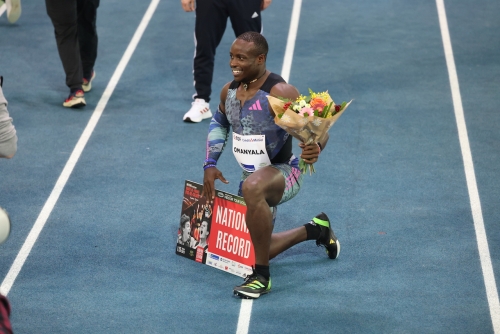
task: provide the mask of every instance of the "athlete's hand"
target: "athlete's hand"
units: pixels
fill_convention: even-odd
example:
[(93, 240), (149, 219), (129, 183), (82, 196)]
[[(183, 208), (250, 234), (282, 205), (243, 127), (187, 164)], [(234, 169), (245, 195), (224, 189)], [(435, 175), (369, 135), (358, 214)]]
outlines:
[(203, 187), (202, 196), (206, 197), (210, 203), (212, 203), (215, 196), (215, 180), (218, 179), (222, 182), (226, 184), (230, 183), (224, 177), (220, 171), (215, 167), (210, 167), (205, 170), (204, 173)]
[(195, 0), (181, 0), (181, 4), (183, 9), (187, 12), (190, 12), (195, 10)]
[(307, 145), (301, 142), (298, 146), (302, 148), (302, 152), (300, 156), (305, 162), (311, 164), (315, 163), (318, 159), (320, 152), (321, 151), (319, 145), (316, 143), (314, 143)]

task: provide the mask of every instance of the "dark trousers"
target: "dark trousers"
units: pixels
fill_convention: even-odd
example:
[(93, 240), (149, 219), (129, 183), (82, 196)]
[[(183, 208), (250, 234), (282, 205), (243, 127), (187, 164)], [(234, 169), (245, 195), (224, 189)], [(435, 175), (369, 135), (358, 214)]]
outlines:
[(45, 0), (46, 4), (47, 13), (53, 23), (58, 51), (66, 76), (66, 84), (71, 90), (80, 89), (84, 78), (90, 79), (94, 66), (97, 55), (98, 38), (96, 28), (96, 14), (100, 0)]
[[(224, 34), (229, 17), (236, 37), (245, 32), (250, 31), (261, 32), (262, 28), (261, 11), (260, 13), (261, 0), (198, 0), (196, 3), (196, 12), (195, 35), (196, 52), (193, 65), (195, 86), (196, 93), (195, 98), (203, 98), (208, 102), (210, 99), (216, 49), (220, 42)], [(230, 50), (224, 50), (223, 54), (228, 55)]]

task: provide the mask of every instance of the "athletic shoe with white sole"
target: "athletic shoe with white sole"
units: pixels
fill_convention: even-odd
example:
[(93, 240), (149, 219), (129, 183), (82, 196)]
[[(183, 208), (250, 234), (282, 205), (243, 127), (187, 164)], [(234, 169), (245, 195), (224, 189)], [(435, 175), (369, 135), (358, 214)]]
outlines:
[(15, 23), (19, 18), (21, 14), (21, 1), (19, 0), (5, 0), (8, 20), (11, 23)]
[(340, 252), (340, 244), (331, 227), (329, 219), (327, 215), (322, 212), (311, 220), (319, 226), (321, 227), (321, 231), (320, 235), (316, 241), (317, 246), (324, 246), (327, 254), (330, 259), (336, 259)]
[(258, 274), (254, 270), (252, 274), (247, 276), (245, 279), (245, 283), (239, 286), (234, 287), (233, 291), (234, 295), (246, 299), (254, 299), (258, 298), (263, 294), (269, 293), (271, 290), (271, 277), (269, 280), (265, 279), (262, 275)]
[(83, 90), (78, 90), (75, 92), (70, 94), (63, 104), (64, 107), (72, 108), (76, 108), (85, 106), (87, 104), (86, 103)]
[(92, 86), (92, 82), (95, 77), (95, 71), (92, 71), (92, 74), (90, 79), (83, 78), (82, 88), (84, 92), (89, 92), (91, 90)]
[(203, 99), (196, 99), (194, 100), (196, 101), (192, 102), (192, 106), (188, 112), (184, 115), (183, 120), (186, 122), (192, 122), (196, 123), (200, 122), (204, 119), (211, 118), (212, 114), (209, 107), (209, 103), (208, 103)]

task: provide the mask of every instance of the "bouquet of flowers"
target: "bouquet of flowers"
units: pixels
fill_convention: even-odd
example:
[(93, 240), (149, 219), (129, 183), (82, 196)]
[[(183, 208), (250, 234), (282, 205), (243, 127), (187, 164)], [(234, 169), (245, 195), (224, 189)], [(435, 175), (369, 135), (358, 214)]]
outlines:
[[(352, 101), (342, 103), (338, 105), (334, 103), (328, 92), (324, 92), (316, 93), (309, 89), (309, 96), (300, 95), (296, 100), (292, 100), (268, 96), (269, 103), (275, 115), (275, 123), (286, 131), (291, 135), (307, 145), (313, 143), (321, 141), (326, 135), (329, 130), (342, 114)], [(299, 166), (304, 174), (308, 169), (310, 174), (315, 172), (313, 164), (309, 164), (300, 159)]]

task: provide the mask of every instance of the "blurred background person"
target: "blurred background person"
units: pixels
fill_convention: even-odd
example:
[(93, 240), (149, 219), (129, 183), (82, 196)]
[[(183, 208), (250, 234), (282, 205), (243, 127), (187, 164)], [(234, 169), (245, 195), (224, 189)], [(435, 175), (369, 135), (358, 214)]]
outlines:
[(196, 13), (194, 38), (195, 36), (195, 53), (193, 67), (195, 93), (193, 96), (194, 101), (190, 109), (183, 117), (183, 121), (197, 123), (212, 117), (212, 113), (209, 104), (210, 100), (216, 50), (222, 39), (225, 31), (228, 19), (229, 18), (236, 37), (247, 31), (262, 32), (261, 10), (265, 9), (271, 4), (272, 0), (205, 0), (201, 1), (191, 0), (181, 0), (182, 9), (187, 12), (195, 11)]
[(86, 103), (84, 94), (92, 89), (92, 81), (95, 76), (94, 65), (97, 57), (98, 39), (96, 24), (97, 9), (100, 2), (99, 0), (45, 0), (47, 13), (51, 20), (54, 27), (56, 42), (59, 54), (66, 76), (66, 84), (70, 90), (70, 94), (63, 104), (64, 107), (73, 108), (84, 107)]

